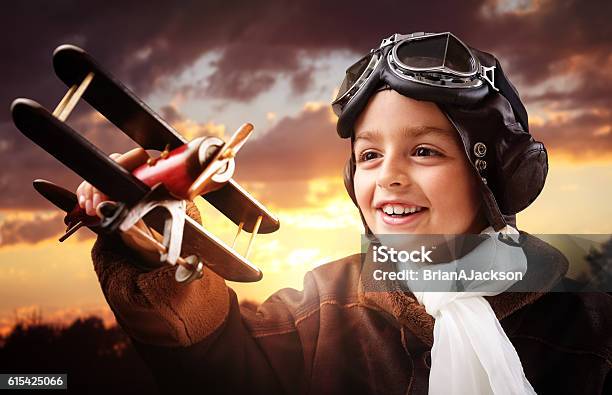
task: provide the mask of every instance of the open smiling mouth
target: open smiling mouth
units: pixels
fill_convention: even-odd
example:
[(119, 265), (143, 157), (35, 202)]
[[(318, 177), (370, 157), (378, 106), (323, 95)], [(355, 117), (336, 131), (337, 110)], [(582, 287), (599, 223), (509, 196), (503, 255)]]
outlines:
[(376, 210), (381, 216), (384, 222), (390, 225), (403, 225), (412, 222), (423, 215), (427, 208), (418, 206), (410, 206), (394, 204), (386, 204)]

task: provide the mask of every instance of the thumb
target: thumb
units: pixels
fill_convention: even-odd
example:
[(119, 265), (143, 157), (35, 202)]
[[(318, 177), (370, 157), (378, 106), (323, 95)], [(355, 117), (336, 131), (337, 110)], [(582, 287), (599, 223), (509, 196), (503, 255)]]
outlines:
[(109, 156), (124, 168), (128, 171), (132, 171), (141, 165), (147, 162), (149, 156), (143, 148), (139, 147), (122, 154), (114, 153)]

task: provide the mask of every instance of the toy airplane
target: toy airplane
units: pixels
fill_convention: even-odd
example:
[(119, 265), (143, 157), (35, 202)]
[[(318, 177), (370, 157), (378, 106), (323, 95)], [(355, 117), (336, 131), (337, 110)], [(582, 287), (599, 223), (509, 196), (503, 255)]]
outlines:
[[(34, 180), (35, 189), (67, 214), (64, 221), (69, 226), (61, 242), (82, 226), (86, 226), (96, 232), (135, 232), (149, 244), (150, 249), (158, 252), (160, 259), (157, 265), (169, 264), (178, 266), (175, 275), (176, 281), (185, 282), (200, 278), (205, 265), (227, 280), (243, 282), (259, 281), (263, 273), (247, 259), (255, 234), (275, 232), (280, 226), (278, 219), (236, 182), (231, 178), (235, 168), (234, 157), (249, 136), (253, 128), (250, 124), (243, 125), (227, 142), (212, 136), (187, 141), (158, 115), (110, 74), (104, 71), (83, 49), (70, 45), (63, 45), (54, 50), (53, 63), (57, 75), (70, 88), (52, 114), (35, 101), (21, 98), (14, 101), (11, 107), (14, 123), (21, 132), (114, 201), (98, 205), (98, 212), (101, 218), (87, 216), (79, 206), (75, 194), (46, 180)], [(159, 158), (151, 158), (131, 172), (121, 166), (64, 122), (82, 97), (144, 149), (162, 151)], [(200, 194), (239, 227), (231, 247), (226, 244), (185, 214), (186, 200), (192, 200)], [(243, 257), (232, 248), (242, 229), (252, 234), (246, 252)], [(142, 219), (146, 225), (144, 230), (135, 224)], [(182, 253), (187, 249), (193, 252), (189, 257)]]

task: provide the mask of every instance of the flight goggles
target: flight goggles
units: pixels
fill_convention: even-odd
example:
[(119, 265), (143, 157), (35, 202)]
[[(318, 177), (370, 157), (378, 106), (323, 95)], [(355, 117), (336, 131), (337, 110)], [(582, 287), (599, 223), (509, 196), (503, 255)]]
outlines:
[(382, 83), (402, 94), (416, 99), (456, 105), (471, 105), (481, 100), (492, 91), (499, 92), (510, 101), (514, 110), (525, 110), (516, 93), (505, 78), (497, 61), (493, 56), (470, 48), (450, 32), (440, 33), (427, 33), (419, 32), (406, 35), (395, 34), (383, 40), (379, 48), (375, 49), (348, 68), (336, 98), (332, 103), (333, 110), (340, 117), (338, 131), (342, 137), (350, 137), (350, 128), (343, 126), (343, 116), (353, 120), (366, 104), (367, 100)]

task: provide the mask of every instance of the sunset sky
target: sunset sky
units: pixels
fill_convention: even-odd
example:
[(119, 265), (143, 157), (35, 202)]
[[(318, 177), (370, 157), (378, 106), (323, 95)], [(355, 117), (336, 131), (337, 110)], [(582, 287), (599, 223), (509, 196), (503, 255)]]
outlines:
[[(251, 260), (264, 271), (264, 281), (252, 284), (231, 284), (240, 297), (262, 301), (279, 287), (301, 287), (303, 273), (318, 265), (359, 251), (362, 226), (356, 209), (346, 193), (340, 176), (349, 151), (348, 142), (337, 138), (334, 115), (329, 105), (349, 65), (394, 32), (451, 31), (474, 47), (496, 54), (523, 98), (529, 111), (531, 132), (549, 150), (550, 170), (545, 188), (535, 203), (517, 217), (520, 229), (533, 233), (612, 233), (612, 99), (611, 2), (599, 1), (479, 1), (437, 2), (373, 2), (187, 1), (170, 8), (154, 2), (11, 2), (0, 15), (0, 55), (0, 152), (4, 158), (0, 178), (0, 334), (20, 315), (39, 310), (47, 320), (68, 320), (90, 312), (112, 319), (98, 284), (89, 255), (94, 238), (86, 229), (61, 245), (57, 240), (63, 229), (62, 215), (32, 189), (31, 181), (41, 177), (74, 189), (81, 180), (18, 132), (10, 117), (9, 106), (14, 97), (30, 97), (52, 110), (67, 89), (54, 73), (50, 58), (55, 47), (66, 42), (83, 47), (187, 138), (211, 134), (228, 138), (244, 121), (255, 124), (255, 134), (238, 156), (235, 179), (280, 217), (281, 229), (276, 233), (257, 237)], [(135, 145), (83, 102), (67, 122), (108, 153), (125, 151)], [(235, 232), (230, 222), (201, 200), (205, 225), (228, 242)]]

